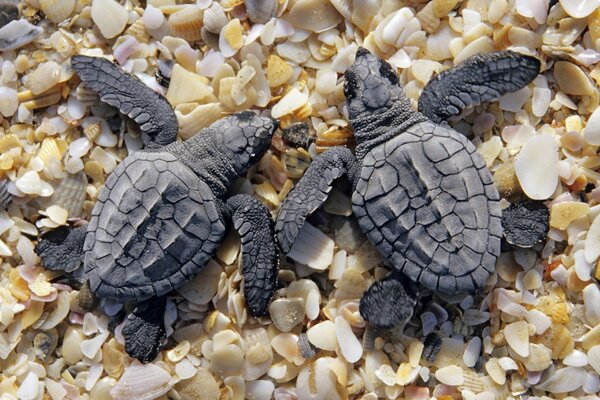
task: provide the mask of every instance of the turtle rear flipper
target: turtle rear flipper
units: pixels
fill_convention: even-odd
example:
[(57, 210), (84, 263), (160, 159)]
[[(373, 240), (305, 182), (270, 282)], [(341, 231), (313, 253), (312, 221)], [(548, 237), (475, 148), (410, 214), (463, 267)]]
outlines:
[(240, 236), (242, 253), (242, 270), (244, 278), (244, 294), (248, 310), (252, 316), (262, 316), (266, 311), (270, 300), (276, 288), (277, 272), (279, 257), (275, 242), (274, 225), (268, 210), (260, 201), (248, 195), (236, 195), (227, 200), (227, 206), (231, 215), (232, 224)]
[(158, 145), (165, 145), (175, 141), (178, 130), (178, 122), (174, 112), (166, 98), (151, 89), (134, 76), (123, 72), (117, 65), (104, 58), (78, 55), (72, 57), (71, 64), (83, 82), (99, 94), (102, 101), (119, 109), (119, 111), (132, 119), (139, 125), (145, 144), (154, 143)]
[(359, 309), (361, 316), (372, 325), (378, 328), (385, 329), (389, 329), (400, 325), (407, 321), (411, 318), (418, 296), (414, 285), (406, 279), (399, 275), (392, 273), (389, 277), (381, 281), (374, 283), (364, 294), (360, 302)]
[(320, 155), (314, 160), (298, 183), (287, 196), (278, 213), (275, 230), (280, 247), (285, 254), (289, 253), (307, 217), (321, 206), (326, 200), (335, 180), (346, 174), (352, 184), (359, 167), (359, 163), (356, 158), (348, 148), (338, 147), (333, 147)]
[(419, 99), (418, 107), (420, 112), (424, 114), (433, 122), (440, 123), (460, 114), (468, 107), (495, 100), (505, 94), (519, 90), (528, 84), (539, 74), (541, 63), (537, 58), (510, 51), (503, 51), (474, 56), (452, 68), (439, 74), (431, 79), (424, 89)]
[(155, 359), (166, 338), (166, 331), (164, 323), (164, 317), (166, 309), (166, 297), (154, 297), (139, 304), (132, 313), (128, 315), (123, 327), (122, 332), (125, 342), (125, 350), (131, 357), (136, 358), (143, 363), (147, 363)]
[(62, 226), (47, 233), (40, 239), (35, 247), (36, 254), (41, 257), (43, 266), (47, 269), (52, 270), (59, 270), (67, 272), (72, 272), (78, 269), (82, 263), (83, 255), (83, 246), (87, 231), (87, 226), (72, 228)]

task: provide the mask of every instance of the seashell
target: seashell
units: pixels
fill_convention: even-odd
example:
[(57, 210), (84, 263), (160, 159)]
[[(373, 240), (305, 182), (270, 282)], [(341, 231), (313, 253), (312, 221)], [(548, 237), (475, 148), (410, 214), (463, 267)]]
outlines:
[(155, 7), (150, 4), (148, 4), (141, 19), (143, 23), (146, 28), (151, 30), (160, 28), (164, 22), (164, 16), (160, 9)]
[(596, 372), (596, 373), (600, 374), (600, 345), (597, 345), (590, 348), (587, 353), (587, 356), (589, 363)]
[(112, 338), (108, 342), (103, 344), (102, 349), (102, 361), (104, 369), (111, 377), (117, 379), (121, 376), (123, 371), (125, 354), (124, 354), (122, 346), (117, 343), (116, 339)]
[(3, 116), (8, 117), (12, 116), (17, 110), (19, 105), (18, 94), (14, 89), (6, 87), (0, 87), (0, 112)]
[(559, 0), (560, 4), (567, 14), (574, 18), (584, 18), (593, 13), (600, 6), (600, 2), (597, 0)]
[(541, 0), (516, 0), (516, 9), (517, 13), (524, 17), (529, 18), (534, 18), (538, 24), (543, 24), (546, 20), (549, 5), (547, 1)]
[(585, 260), (589, 263), (594, 263), (600, 255), (600, 218), (594, 218), (586, 236), (584, 250)]
[(76, 1), (74, 0), (39, 0), (39, 4), (41, 9), (48, 18), (53, 22), (57, 24), (62, 22), (70, 16), (74, 9)]
[(175, 384), (175, 388), (183, 400), (200, 399), (213, 399), (215, 400), (220, 398), (219, 385), (212, 373), (211, 373), (206, 369), (201, 367), (196, 370), (196, 374), (192, 378), (181, 381)]
[(600, 145), (600, 107), (598, 107), (592, 114), (589, 118), (585, 127), (584, 133), (584, 137), (586, 142), (592, 145)]
[(586, 319), (591, 325), (595, 326), (600, 324), (600, 290), (596, 284), (592, 283), (586, 286), (583, 291), (584, 310), (584, 314)]
[(467, 344), (465, 351), (463, 355), (463, 361), (467, 367), (474, 367), (477, 362), (480, 356), (482, 347), (482, 342), (480, 338), (475, 336), (475, 337), (471, 338)]
[(269, 306), (269, 314), (275, 326), (282, 332), (289, 332), (297, 325), (303, 321), (305, 312), (304, 307), (304, 300), (301, 298), (281, 298), (273, 301)]
[(544, 345), (552, 351), (552, 359), (561, 359), (567, 356), (574, 348), (573, 338), (568, 330), (563, 324), (553, 323), (551, 327), (542, 335), (540, 337), (539, 343)]
[(565, 202), (556, 203), (552, 205), (550, 217), (550, 225), (551, 227), (563, 230), (567, 229), (572, 222), (588, 214), (590, 209), (589, 205), (585, 203), (565, 201)]
[(152, 363), (146, 364), (142, 364), (136, 360), (125, 369), (123, 374), (117, 383), (110, 391), (110, 395), (116, 400), (134, 399), (145, 400), (153, 399), (161, 396), (169, 391), (174, 384), (169, 373), (162, 368)]
[(60, 182), (54, 191), (54, 194), (47, 199), (42, 201), (41, 204), (51, 204), (59, 206), (65, 210), (72, 219), (81, 215), (83, 204), (86, 197), (87, 182), (87, 178), (83, 172), (80, 172), (76, 174), (67, 174)]
[(592, 96), (597, 90), (586, 74), (581, 68), (574, 64), (566, 61), (557, 61), (554, 66), (554, 76), (561, 91), (569, 95), (584, 96)]
[(249, 19), (256, 24), (264, 24), (268, 22), (276, 14), (279, 4), (278, 0), (244, 0), (245, 5), (247, 14)]
[(496, 384), (500, 385), (504, 385), (506, 381), (506, 373), (499, 363), (497, 358), (490, 358), (485, 365), (486, 370), (489, 375)]
[(189, 5), (170, 15), (168, 19), (168, 25), (171, 32), (174, 36), (182, 38), (190, 42), (198, 41), (201, 37), (201, 31), (203, 24), (203, 11), (195, 5)]
[(5, 25), (0, 28), (0, 51), (4, 52), (19, 48), (35, 40), (43, 31), (43, 29), (31, 24), (24, 19), (17, 20), (14, 20)]
[(228, 22), (227, 16), (225, 14), (224, 10), (218, 2), (213, 2), (211, 6), (204, 11), (203, 20), (203, 24), (205, 29), (210, 32), (215, 34), (219, 34), (221, 30)]
[(588, 356), (584, 353), (578, 350), (573, 350), (568, 356), (563, 359), (563, 364), (567, 365), (568, 366), (579, 367), (586, 366), (588, 363)]
[(558, 182), (558, 158), (557, 145), (553, 137), (545, 135), (536, 135), (528, 140), (522, 148), (515, 160), (515, 172), (521, 187), (529, 198), (541, 200), (546, 199), (553, 193)]
[(300, 372), (297, 378), (296, 384), (297, 400), (323, 400), (327, 399), (334, 400), (339, 400), (347, 398), (346, 391), (338, 385), (337, 378), (329, 366), (337, 359), (330, 357), (322, 357), (317, 359), (313, 362), (305, 366)]
[(458, 386), (464, 384), (463, 369), (457, 366), (451, 365), (438, 369), (435, 373), (435, 377), (441, 382), (447, 385), (452, 386)]
[(432, 0), (432, 7), (433, 15), (439, 18), (446, 17), (454, 8), (459, 2), (459, 0)]
[(12, 200), (12, 195), (8, 192), (8, 188), (10, 181), (5, 179), (6, 180), (0, 180), (0, 210), (5, 210), (10, 204)]
[[(124, 35), (129, 35), (138, 42), (136, 43), (144, 43), (148, 42), (150, 38), (144, 18), (139, 18), (126, 29)], [(126, 41), (130, 41), (129, 37)], [(120, 60), (119, 63), (123, 64)], [(120, 47), (124, 44), (122, 44), (118, 47)], [(133, 49), (137, 49), (137, 45), (136, 47)], [(147, 13), (145, 11), (144, 15)], [(117, 59), (116, 54), (115, 57)], [(133, 51), (130, 52), (133, 53)]]
[(586, 372), (583, 368), (575, 367), (568, 367), (556, 370), (553, 374), (549, 374), (549, 378), (545, 381), (538, 384), (535, 388), (553, 393), (567, 393), (578, 389), (585, 383), (586, 377)]
[(103, 36), (108, 39), (114, 38), (123, 32), (127, 23), (129, 16), (126, 8), (114, 0), (93, 0), (91, 10), (91, 17)]
[(329, 351), (335, 351), (338, 345), (336, 330), (334, 322), (330, 321), (323, 321), (309, 328), (307, 332), (308, 340), (317, 348)]
[(306, 333), (301, 333), (299, 336), (298, 344), (300, 351), (301, 355), (306, 359), (308, 359), (313, 358), (316, 354), (309, 341)]
[(282, 85), (289, 81), (293, 74), (294, 70), (290, 64), (289, 64), (279, 56), (273, 54), (269, 56), (267, 62), (266, 77), (270, 88), (274, 88)]
[(274, 207), (278, 207), (280, 203), (278, 195), (274, 187), (269, 181), (266, 181), (261, 184), (254, 186), (256, 196), (263, 200), (267, 203)]
[(62, 356), (65, 361), (70, 365), (74, 365), (83, 358), (83, 354), (81, 351), (81, 344), (84, 339), (84, 336), (80, 329), (73, 326), (69, 326), (63, 336), (61, 351)]
[(325, 2), (317, 0), (299, 0), (294, 3), (288, 14), (288, 21), (297, 28), (303, 29), (314, 32), (319, 32), (324, 31), (339, 24), (342, 20), (341, 16), (330, 2)]
[(197, 105), (193, 103), (184, 103), (176, 107), (175, 111), (179, 124), (179, 134), (182, 139), (186, 140), (194, 136), (203, 129), (209, 126), (214, 122), (222, 117), (221, 109), (219, 103), (213, 103)]
[(357, 361), (361, 358), (363, 351), (361, 344), (352, 331), (350, 324), (342, 317), (338, 316), (335, 320), (335, 325), (336, 333), (341, 352), (344, 357), (349, 363), (353, 363)]
[(417, 377), (419, 373), (420, 367), (412, 368), (409, 363), (404, 362), (400, 364), (396, 373), (396, 382), (398, 385), (405, 386), (414, 381)]
[(35, 96), (29, 89), (23, 92), (18, 92), (18, 100), (26, 109), (30, 110), (34, 110), (47, 107), (53, 105), (57, 103), (62, 99), (62, 95), (63, 85), (59, 84), (60, 85), (55, 85), (48, 90)]
[(242, 27), (239, 19), (235, 18), (230, 21), (221, 29), (219, 37), (219, 48), (224, 57), (231, 57), (236, 54), (239, 49), (243, 46), (243, 36)]
[(55, 85), (58, 84), (61, 78), (61, 67), (55, 61), (50, 61), (41, 64), (31, 73), (27, 77), (26, 85), (30, 90), (32, 94), (37, 95), (46, 91)]
[(189, 302), (195, 304), (208, 304), (215, 295), (217, 293), (219, 280), (223, 270), (219, 263), (218, 263), (211, 259), (206, 265), (201, 272), (176, 291)]
[(183, 103), (188, 103), (202, 100), (213, 93), (212, 87), (208, 84), (208, 80), (195, 73), (188, 71), (178, 64), (175, 64), (172, 73), (168, 90), (166, 96), (167, 100), (175, 107)]
[(342, 146), (348, 147), (352, 148), (355, 144), (355, 139), (352, 133), (349, 129), (336, 127), (334, 126), (326, 131), (317, 135), (316, 142), (315, 140), (317, 154), (326, 151), (329, 147)]
[(536, 334), (542, 334), (552, 325), (552, 320), (546, 315), (538, 310), (533, 309), (526, 312), (525, 316), (528, 322), (534, 325), (536, 329)]
[(595, 345), (600, 343), (600, 325), (598, 325), (594, 327), (584, 335), (581, 339), (582, 347), (587, 350), (588, 349)]
[(299, 346), (298, 345), (298, 341), (299, 339), (297, 335), (290, 333), (282, 333), (277, 335), (271, 339), (271, 346), (275, 351), (289, 362), (298, 365), (302, 365), (305, 361), (303, 356), (301, 355)]
[(324, 270), (330, 265), (333, 259), (334, 243), (329, 237), (309, 223), (305, 223), (301, 230), (296, 241), (288, 254), (289, 257), (302, 264), (308, 265), (312, 268), (319, 270)]
[(58, 342), (58, 334), (56, 330), (51, 330), (49, 331), (41, 332), (36, 335), (33, 340), (33, 348), (35, 356), (43, 361), (47, 359), (48, 356), (53, 353), (57, 346)]
[(244, 364), (243, 377), (248, 381), (257, 379), (266, 373), (271, 365), (273, 360), (273, 354), (268, 334), (265, 328), (257, 328), (255, 329), (248, 329), (243, 331), (243, 343), (246, 350)]
[(39, 382), (37, 375), (33, 372), (29, 372), (19, 387), (16, 393), (19, 399), (33, 400), (37, 398), (40, 389)]
[(255, 381), (246, 382), (245, 397), (251, 399), (255, 399), (259, 400), (264, 399), (271, 399), (274, 391), (275, 387), (274, 383), (268, 380), (259, 380)]
[(284, 169), (288, 177), (295, 179), (301, 178), (311, 162), (311, 158), (308, 152), (302, 148), (297, 149), (290, 149), (286, 151), (282, 158)]
[(38, 326), (38, 329), (45, 330), (51, 329), (55, 327), (66, 318), (69, 312), (70, 308), (70, 304), (71, 298), (69, 293), (65, 291), (61, 291), (58, 295), (57, 301), (53, 304), (53, 308), (50, 310), (48, 315), (44, 322)]

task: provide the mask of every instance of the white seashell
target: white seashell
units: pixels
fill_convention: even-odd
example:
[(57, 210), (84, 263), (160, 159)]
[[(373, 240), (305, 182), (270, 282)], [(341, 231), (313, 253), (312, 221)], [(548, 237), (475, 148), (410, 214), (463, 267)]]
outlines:
[[(319, 270), (325, 270), (333, 261), (334, 246), (334, 241), (318, 229), (306, 222), (298, 234), (297, 239), (288, 255), (289, 257), (302, 264), (308, 265), (312, 268)], [(275, 106), (272, 110), (275, 111)]]
[(330, 357), (321, 357), (304, 367), (300, 372), (297, 378), (296, 384), (297, 400), (341, 400), (347, 397), (344, 391), (338, 387), (337, 377), (330, 368), (331, 364), (337, 359)]
[(164, 22), (164, 16), (160, 9), (155, 7), (150, 4), (148, 4), (146, 8), (142, 17), (144, 24), (146, 28), (151, 30), (160, 28)]
[(514, 323), (508, 324), (504, 329), (504, 335), (510, 347), (518, 354), (523, 357), (527, 357), (529, 353), (529, 324), (525, 321), (520, 321)]
[(597, 259), (600, 255), (600, 218), (596, 217), (593, 221), (588, 231), (585, 241), (584, 251), (585, 259), (588, 263), (595, 263)]
[(574, 18), (584, 18), (586, 17), (596, 10), (596, 8), (600, 7), (600, 0), (559, 0), (560, 4), (567, 14)]
[(518, 366), (514, 360), (508, 357), (503, 357), (498, 360), (499, 365), (506, 371), (514, 370), (518, 370)]
[(214, 77), (217, 71), (224, 63), (224, 58), (221, 52), (210, 50), (205, 54), (203, 59), (197, 63), (197, 73), (202, 76), (210, 77)]
[(177, 11), (168, 17), (168, 23), (169, 29), (174, 36), (182, 38), (189, 42), (193, 42), (201, 38), (201, 31), (203, 24), (203, 11), (198, 7), (194, 5), (189, 5)]
[(357, 44), (352, 43), (345, 47), (338, 49), (338, 53), (333, 59), (331, 64), (331, 68), (336, 72), (342, 74), (351, 66), (355, 59), (356, 52), (358, 48)]
[(64, 335), (61, 349), (61, 353), (66, 363), (71, 365), (75, 364), (82, 359), (83, 355), (81, 351), (81, 344), (84, 339), (84, 336), (81, 331), (73, 326), (69, 326), (66, 331)]
[(208, 83), (207, 79), (197, 74), (187, 70), (178, 64), (175, 64), (172, 73), (169, 88), (166, 95), (167, 100), (175, 107), (183, 103), (187, 103), (199, 101), (209, 96), (213, 93), (213, 89)]
[(305, 360), (300, 351), (298, 344), (299, 339), (297, 335), (289, 333), (281, 333), (271, 339), (271, 345), (274, 350), (288, 361), (297, 365), (302, 365)]
[(514, 112), (517, 112), (521, 110), (523, 106), (529, 98), (531, 94), (531, 90), (526, 86), (519, 90), (503, 95), (499, 100), (499, 106), (502, 110)]
[(553, 393), (567, 393), (578, 389), (585, 383), (586, 377), (586, 372), (583, 368), (577, 367), (567, 367), (565, 368), (556, 370), (554, 374), (551, 374), (547, 380), (541, 383), (536, 386), (537, 389), (544, 390)]
[(57, 84), (61, 78), (61, 67), (55, 61), (50, 61), (41, 64), (31, 73), (27, 77), (27, 86), (33, 94), (41, 94)]
[(588, 361), (589, 363), (596, 372), (596, 373), (600, 374), (600, 345), (596, 345), (589, 349), (587, 355)]
[(61, 23), (67, 18), (68, 18), (74, 9), (76, 1), (74, 0), (39, 0), (40, 7), (46, 16), (53, 22), (57, 24)]
[(529, 198), (541, 200), (546, 199), (553, 193), (558, 182), (558, 148), (554, 138), (547, 135), (536, 135), (525, 143), (515, 160), (515, 172), (522, 188)]
[(516, 9), (517, 13), (525, 17), (530, 18), (534, 18), (538, 24), (543, 24), (546, 20), (546, 15), (547, 17), (549, 3), (545, 0), (516, 0)]
[(338, 343), (342, 354), (348, 362), (353, 363), (361, 359), (363, 351), (361, 343), (356, 337), (349, 323), (342, 317), (339, 316), (335, 318), (335, 326)]
[(18, 110), (19, 103), (16, 90), (6, 87), (2, 86), (0, 89), (0, 113), (5, 117), (10, 117)]
[(552, 364), (551, 350), (543, 345), (537, 344), (529, 344), (529, 354), (527, 357), (523, 357), (517, 356), (519, 360), (520, 360), (528, 371), (533, 372), (538, 372), (543, 371), (547, 368)]
[(263, 400), (270, 400), (275, 389), (275, 386), (273, 382), (266, 380), (258, 380), (254, 381), (246, 381), (245, 397), (246, 399)]
[(497, 358), (490, 358), (485, 365), (485, 368), (492, 380), (499, 385), (504, 385), (506, 381), (506, 373), (504, 369), (500, 365)]
[(313, 320), (317, 319), (320, 313), (320, 302), (321, 298), (320, 293), (318, 289), (313, 289), (309, 291), (306, 299), (305, 308), (305, 312), (306, 316), (309, 320)]
[(329, 1), (313, 0), (297, 0), (288, 12), (288, 21), (296, 27), (314, 32), (320, 32), (335, 26), (341, 22), (342, 18), (333, 5)]
[(32, 372), (29, 372), (26, 377), (21, 384), (19, 388), (16, 393), (19, 399), (26, 400), (33, 400), (37, 399), (40, 387), (38, 378), (36, 374)]
[(439, 369), (435, 373), (436, 379), (445, 384), (451, 386), (458, 386), (463, 384), (464, 382), (463, 370), (459, 367), (454, 365), (450, 365)]
[(110, 395), (116, 400), (149, 400), (157, 398), (168, 392), (171, 388), (173, 384), (170, 374), (162, 368), (153, 363), (143, 364), (136, 360), (127, 367), (116, 385), (110, 391)]
[(540, 311), (534, 309), (526, 312), (525, 317), (527, 321), (535, 326), (536, 330), (536, 334), (542, 334), (552, 325), (552, 320), (546, 315)]
[(594, 395), (600, 392), (600, 377), (597, 372), (588, 371), (584, 385), (582, 386), (582, 390), (587, 394)]
[(424, 349), (424, 345), (423, 342), (415, 340), (411, 342), (409, 347), (408, 356), (409, 364), (413, 367), (415, 367), (419, 366), (420, 360)]
[(596, 325), (600, 324), (600, 290), (597, 284), (591, 283), (585, 287), (583, 291), (584, 313), (585, 317), (590, 325)]
[(565, 357), (562, 361), (564, 365), (575, 367), (582, 367), (588, 364), (588, 356), (584, 353), (580, 351), (575, 349)]
[(254, 380), (267, 373), (273, 361), (273, 354), (268, 334), (265, 328), (258, 328), (254, 329), (247, 329), (243, 331), (243, 342), (246, 352), (244, 362), (243, 376), (247, 381)]
[(248, 18), (254, 23), (262, 24), (266, 23), (273, 17), (274, 17), (279, 5), (278, 0), (246, 0), (244, 1)]
[(338, 345), (338, 342), (336, 332), (336, 328), (334, 322), (330, 321), (323, 321), (309, 328), (307, 332), (308, 340), (317, 348), (329, 351), (335, 351)]
[(467, 344), (465, 351), (463, 355), (463, 361), (467, 367), (471, 368), (471, 367), (475, 366), (479, 357), (481, 352), (482, 344), (481, 338), (475, 336), (471, 338)]
[(543, 117), (546, 113), (551, 102), (552, 96), (552, 91), (547, 88), (542, 88), (536, 87), (533, 89), (532, 104), (532, 110), (534, 115), (538, 117)]
[(29, 43), (39, 36), (43, 31), (43, 29), (31, 24), (25, 19), (20, 19), (11, 21), (0, 29), (0, 51), (10, 51), (21, 47)]
[(193, 103), (188, 103), (176, 107), (175, 111), (179, 124), (179, 134), (182, 139), (186, 140), (194, 136), (203, 129), (209, 126), (214, 122), (222, 117), (221, 108), (218, 103), (203, 104), (196, 106), (189, 112), (185, 112)]
[(50, 396), (53, 400), (64, 399), (67, 394), (67, 390), (59, 383), (51, 379), (46, 378), (44, 381), (46, 388), (47, 391)]
[(212, 33), (218, 34), (223, 27), (229, 22), (222, 7), (218, 2), (213, 2), (209, 8), (204, 11), (204, 28), (208, 31)]
[(289, 332), (294, 327), (303, 321), (305, 313), (304, 306), (304, 300), (301, 298), (281, 298), (273, 301), (269, 306), (269, 312), (271, 319), (276, 327), (283, 332)]
[(102, 345), (109, 336), (109, 332), (105, 332), (98, 335), (91, 339), (83, 341), (81, 344), (81, 350), (83, 355), (89, 359), (93, 359), (100, 350)]
[(120, 34), (125, 29), (129, 16), (126, 8), (114, 0), (93, 0), (91, 10), (91, 16), (93, 21), (97, 26), (104, 37), (108, 39), (113, 38)]
[(197, 372), (197, 368), (194, 366), (190, 360), (186, 358), (179, 362), (175, 366), (175, 372), (179, 378), (183, 380), (193, 378)]
[(585, 127), (584, 132), (584, 137), (586, 142), (592, 145), (600, 145), (600, 107), (598, 107), (592, 114), (589, 118)]

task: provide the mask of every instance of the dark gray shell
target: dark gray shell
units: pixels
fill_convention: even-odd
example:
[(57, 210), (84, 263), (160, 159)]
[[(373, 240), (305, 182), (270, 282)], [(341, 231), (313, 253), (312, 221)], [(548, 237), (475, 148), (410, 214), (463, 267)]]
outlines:
[(468, 139), (456, 132), (424, 121), (413, 126), (404, 133), (372, 149), (364, 159), (359, 181), (352, 199), (354, 212), (362, 229), (393, 266), (414, 281), (430, 289), (448, 293), (473, 292), (481, 288), (495, 268), (495, 260), (499, 253), (502, 232), (498, 193), (482, 158)]
[(84, 247), (85, 254), (84, 263), (91, 287), (96, 295), (120, 300), (135, 299), (139, 301), (155, 295), (160, 296), (182, 285), (202, 268), (215, 251), (225, 233), (225, 226), (220, 217), (211, 189), (172, 154), (163, 152), (138, 152), (124, 160), (109, 177), (93, 210)]

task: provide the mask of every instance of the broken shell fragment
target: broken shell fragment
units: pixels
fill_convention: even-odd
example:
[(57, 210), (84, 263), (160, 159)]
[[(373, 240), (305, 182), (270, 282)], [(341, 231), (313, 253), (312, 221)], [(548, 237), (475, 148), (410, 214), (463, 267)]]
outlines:
[(42, 10), (48, 17), (51, 21), (58, 24), (68, 18), (75, 8), (76, 0), (39, 0), (39, 3)]
[(93, 0), (91, 10), (91, 15), (92, 19), (97, 26), (104, 37), (108, 39), (113, 38), (120, 34), (124, 30), (128, 20), (128, 13), (125, 7), (114, 0)]
[(201, 9), (194, 5), (189, 5), (176, 12), (169, 16), (168, 23), (169, 28), (172, 34), (179, 37), (191, 42), (201, 39), (201, 29), (203, 25), (203, 13)]
[(552, 136), (544, 135), (536, 135), (528, 140), (521, 149), (515, 160), (515, 172), (522, 189), (529, 198), (537, 200), (546, 200), (554, 191), (558, 183), (558, 147), (555, 140)]
[(43, 32), (43, 29), (31, 24), (26, 19), (11, 21), (11, 22), (1, 28), (0, 29), (0, 51), (10, 51), (21, 47), (31, 42)]
[(150, 400), (161, 396), (169, 391), (173, 384), (170, 374), (165, 370), (154, 364), (142, 364), (136, 360), (127, 367), (116, 385), (110, 390), (110, 394), (115, 400), (136, 399), (143, 400)]

